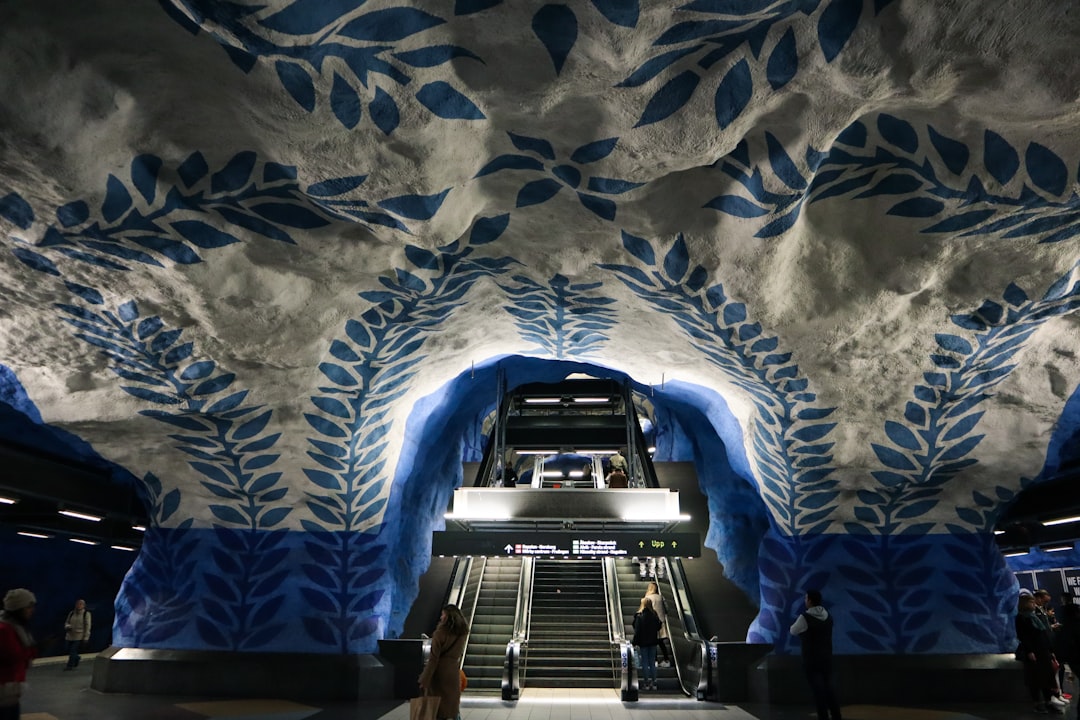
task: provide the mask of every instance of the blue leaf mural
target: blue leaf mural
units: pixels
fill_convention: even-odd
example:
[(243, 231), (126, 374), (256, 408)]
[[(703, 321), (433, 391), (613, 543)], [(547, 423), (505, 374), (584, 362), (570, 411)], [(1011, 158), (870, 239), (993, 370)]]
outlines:
[(504, 307), (512, 317), (521, 337), (538, 348), (536, 355), (558, 359), (587, 358), (608, 340), (608, 333), (616, 321), (614, 305), (616, 300), (597, 294), (600, 283), (572, 283), (563, 275), (557, 275), (544, 284), (522, 275), (515, 275), (507, 282), (498, 283), (510, 302)]

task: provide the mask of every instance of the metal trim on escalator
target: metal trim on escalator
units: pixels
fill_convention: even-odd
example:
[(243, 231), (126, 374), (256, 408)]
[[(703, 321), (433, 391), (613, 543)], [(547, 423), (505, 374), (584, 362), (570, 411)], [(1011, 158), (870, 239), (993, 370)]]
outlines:
[(515, 613), (513, 635), (507, 644), (501, 686), (501, 698), (506, 701), (517, 701), (520, 695), (527, 651), (530, 624), (534, 575), (534, 559), (526, 556), (522, 561)]

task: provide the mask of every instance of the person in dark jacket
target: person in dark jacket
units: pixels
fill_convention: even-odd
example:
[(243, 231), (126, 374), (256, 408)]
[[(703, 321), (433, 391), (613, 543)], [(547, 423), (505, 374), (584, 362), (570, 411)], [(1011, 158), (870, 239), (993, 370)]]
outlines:
[(841, 710), (834, 690), (832, 676), (832, 660), (833, 654), (832, 641), (833, 619), (822, 605), (822, 596), (819, 590), (807, 590), (804, 600), (807, 610), (800, 614), (790, 629), (791, 634), (799, 637), (802, 645), (802, 657), (804, 670), (814, 696), (819, 720), (835, 720), (841, 720)]
[(7, 592), (3, 600), (3, 610), (0, 614), (0, 720), (17, 720), (20, 716), (20, 701), (28, 670), (36, 654), (36, 644), (29, 630), (29, 622), (35, 610), (36, 599), (32, 592), (22, 587)]
[(1054, 666), (1056, 661), (1053, 651), (1053, 632), (1045, 619), (1036, 612), (1036, 599), (1031, 595), (1024, 594), (1020, 596), (1018, 603), (1018, 611), (1015, 621), (1016, 634), (1020, 644), (1019, 653), (1024, 665), (1025, 680), (1037, 713), (1063, 713), (1062, 709), (1049, 701), (1056, 683)]
[(461, 674), (461, 666), (469, 629), (468, 624), (460, 610), (454, 605), (446, 605), (442, 611), (438, 625), (432, 636), (430, 655), (418, 683), (425, 694), (437, 695), (441, 698), (437, 716), (438, 720), (453, 720), (459, 716), (462, 689)]
[(638, 647), (642, 662), (642, 674), (643, 678), (641, 688), (645, 690), (657, 690), (656, 677), (657, 679), (656, 660), (657, 648), (662, 625), (650, 599), (646, 597), (642, 599), (638, 610), (633, 620), (634, 634), (633, 644)]

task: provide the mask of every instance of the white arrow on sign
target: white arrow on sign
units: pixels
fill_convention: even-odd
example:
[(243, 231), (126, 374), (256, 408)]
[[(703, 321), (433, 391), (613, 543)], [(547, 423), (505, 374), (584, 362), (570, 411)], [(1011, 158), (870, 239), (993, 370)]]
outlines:
[(509, 544), (507, 544), (504, 548), (507, 554), (512, 554), (513, 552), (514, 546)]

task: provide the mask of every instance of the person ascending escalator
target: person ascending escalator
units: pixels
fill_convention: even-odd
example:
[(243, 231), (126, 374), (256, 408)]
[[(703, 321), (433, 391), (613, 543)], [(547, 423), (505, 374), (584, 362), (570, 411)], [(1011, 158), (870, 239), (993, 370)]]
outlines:
[(659, 648), (665, 658), (659, 663), (659, 667), (672, 667), (673, 662), (666, 615), (666, 604), (655, 582), (650, 582), (643, 598), (649, 600), (661, 623), (659, 634)]

